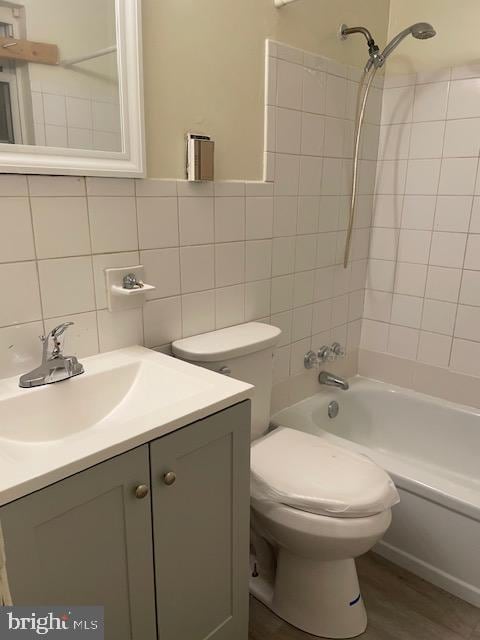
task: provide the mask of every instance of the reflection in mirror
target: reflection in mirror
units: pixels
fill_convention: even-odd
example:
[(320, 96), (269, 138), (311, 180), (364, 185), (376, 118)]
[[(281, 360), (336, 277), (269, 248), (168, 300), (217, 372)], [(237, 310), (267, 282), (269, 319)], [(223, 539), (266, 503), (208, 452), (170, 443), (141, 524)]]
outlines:
[(115, 152), (122, 152), (122, 145), (117, 57), (115, 0), (23, 0), (17, 3), (0, 0), (0, 143)]

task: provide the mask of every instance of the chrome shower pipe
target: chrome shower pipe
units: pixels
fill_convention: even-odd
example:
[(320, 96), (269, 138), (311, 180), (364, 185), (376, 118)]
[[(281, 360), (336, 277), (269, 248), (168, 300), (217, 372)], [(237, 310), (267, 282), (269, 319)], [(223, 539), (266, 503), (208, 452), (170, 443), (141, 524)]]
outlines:
[(281, 8), (281, 7), (296, 1), (298, 0), (274, 0), (274, 3), (277, 8)]
[[(354, 221), (358, 192), (359, 160), (361, 136), (367, 103), (371, 87), (377, 71), (377, 67), (373, 66), (370, 71), (366, 69), (363, 73), (359, 86), (356, 115), (356, 122), (354, 138), (354, 148), (353, 169), (352, 190), (349, 217), (348, 223), (344, 257), (344, 268), (347, 269), (350, 255)], [(362, 89), (368, 75), (368, 78), (363, 96), (362, 95)]]

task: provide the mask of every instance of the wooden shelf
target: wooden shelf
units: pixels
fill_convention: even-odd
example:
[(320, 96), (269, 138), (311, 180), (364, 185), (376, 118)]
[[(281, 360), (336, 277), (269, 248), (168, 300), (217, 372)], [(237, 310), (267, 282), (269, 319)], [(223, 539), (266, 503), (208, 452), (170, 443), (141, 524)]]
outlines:
[(59, 61), (59, 54), (58, 47), (55, 45), (14, 38), (0, 37), (0, 59), (19, 60), (29, 62), (51, 65), (58, 65)]

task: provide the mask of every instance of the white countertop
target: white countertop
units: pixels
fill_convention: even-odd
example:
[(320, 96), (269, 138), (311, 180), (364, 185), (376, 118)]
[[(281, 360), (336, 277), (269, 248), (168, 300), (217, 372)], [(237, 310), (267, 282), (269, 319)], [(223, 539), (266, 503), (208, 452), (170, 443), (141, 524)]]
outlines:
[[(85, 374), (60, 383), (32, 389), (19, 389), (18, 377), (0, 380), (0, 506), (171, 432), (252, 397), (254, 388), (250, 385), (143, 347), (132, 347), (83, 359)], [(99, 419), (86, 428), (81, 427), (82, 407), (89, 414), (95, 411), (95, 403), (109, 402), (111, 396), (116, 404), (106, 415), (102, 415), (101, 406), (97, 411)], [(112, 383), (109, 374), (113, 370), (121, 373), (117, 375), (126, 390), (117, 402), (115, 398), (117, 379)], [(29, 423), (16, 433), (16, 423), (23, 427), (24, 421)], [(49, 432), (48, 438), (41, 435)]]

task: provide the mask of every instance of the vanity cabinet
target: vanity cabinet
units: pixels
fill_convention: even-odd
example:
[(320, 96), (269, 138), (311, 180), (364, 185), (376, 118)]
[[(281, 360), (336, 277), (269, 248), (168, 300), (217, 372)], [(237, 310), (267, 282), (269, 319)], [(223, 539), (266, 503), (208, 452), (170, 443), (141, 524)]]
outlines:
[(249, 461), (250, 429), (250, 403), (244, 402), (70, 477), (0, 508), (0, 520), (5, 542), (7, 572), (13, 603), (21, 605), (105, 605), (105, 639), (113, 640), (246, 640), (248, 619)]

